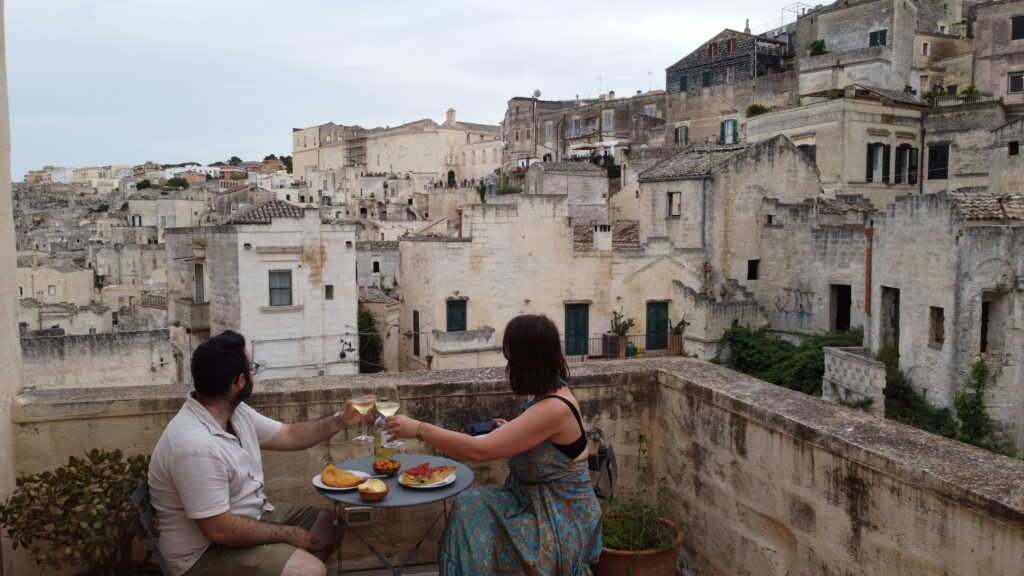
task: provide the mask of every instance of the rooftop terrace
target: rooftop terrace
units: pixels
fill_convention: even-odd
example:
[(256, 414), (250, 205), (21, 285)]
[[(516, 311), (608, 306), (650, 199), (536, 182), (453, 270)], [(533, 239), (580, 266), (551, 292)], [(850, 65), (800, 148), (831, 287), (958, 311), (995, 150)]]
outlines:
[[(1024, 462), (1000, 456), (762, 382), (706, 362), (680, 358), (658, 358), (642, 362), (608, 361), (573, 364), (573, 382), (589, 431), (599, 430), (619, 454), (622, 488), (632, 484), (638, 433), (648, 435), (655, 474), (669, 478), (672, 516), (686, 523), (685, 553), (691, 565), (707, 575), (864, 575), (893, 574), (921, 576), (1018, 575), (1024, 560)], [(180, 406), (186, 387), (153, 386), (128, 388), (25, 392), (13, 406), (18, 473), (50, 469), (93, 447), (120, 448), (130, 454), (150, 452), (165, 424)], [(508, 392), (500, 368), (405, 373), (259, 382), (251, 403), (269, 416), (290, 421), (327, 414), (357, 392), (387, 380), (399, 386), (405, 413), (457, 429), (489, 409), (495, 415), (514, 415), (519, 401)], [(264, 454), (270, 499), (326, 505), (309, 481), (328, 462), (369, 455), (369, 450), (340, 436), (307, 452)], [(442, 504), (415, 509), (376, 510), (370, 526), (355, 528), (383, 550), (399, 553), (418, 539)], [(374, 560), (357, 538), (348, 537), (342, 550), (346, 571), (372, 567)], [(501, 484), (505, 474), (503, 462), (471, 463), (478, 485)], [(435, 526), (412, 563), (432, 564), (442, 529)], [(34, 573), (22, 556), (15, 573)], [(400, 450), (422, 451), (413, 440)]]

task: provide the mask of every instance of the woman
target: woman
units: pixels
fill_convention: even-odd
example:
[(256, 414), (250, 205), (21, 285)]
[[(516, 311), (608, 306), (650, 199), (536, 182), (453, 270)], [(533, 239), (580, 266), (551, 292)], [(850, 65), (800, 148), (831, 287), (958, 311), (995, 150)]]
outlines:
[(587, 445), (578, 404), (567, 384), (568, 372), (556, 326), (546, 316), (524, 315), (512, 319), (506, 327), (503, 343), (507, 378), (514, 394), (527, 396), (520, 415), (511, 421), (495, 420), (500, 426), (486, 436), (476, 438), (399, 415), (387, 418), (387, 432), (403, 438), (415, 438), (458, 459), (477, 461), (507, 458), (511, 477), (505, 487), (472, 488), (459, 495), (441, 545), (438, 562), (440, 573), (447, 576), (492, 574), (563, 575), (590, 575), (589, 561), (600, 553), (599, 524), (601, 511), (591, 486), (587, 464)]

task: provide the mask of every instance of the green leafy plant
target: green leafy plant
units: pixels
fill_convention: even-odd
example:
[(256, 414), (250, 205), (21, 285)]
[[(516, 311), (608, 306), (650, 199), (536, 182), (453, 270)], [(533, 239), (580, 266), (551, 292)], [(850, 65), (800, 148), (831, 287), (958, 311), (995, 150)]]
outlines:
[(626, 336), (631, 328), (635, 326), (635, 318), (625, 318), (620, 308), (620, 311), (612, 311), (612, 315), (613, 315), (610, 326), (610, 332), (614, 333), (621, 337)]
[[(772, 336), (768, 325), (755, 329), (735, 324), (723, 333), (722, 342), (732, 351), (729, 360), (725, 362), (721, 357), (721, 351), (712, 361), (724, 364), (730, 368), (775, 384), (820, 397), (824, 366), (824, 347), (843, 347), (860, 346), (863, 342), (863, 331), (859, 328), (847, 331), (835, 331), (816, 334), (807, 338), (799, 345)], [(720, 351), (726, 346), (719, 346)]]
[(875, 358), (884, 363), (886, 370), (886, 385), (884, 390), (886, 418), (897, 421), (939, 435), (951, 438), (956, 436), (958, 426), (948, 409), (935, 407), (922, 395), (912, 388), (909, 378), (899, 369), (899, 351), (892, 347), (881, 348)]
[(381, 337), (376, 327), (374, 319), (368, 308), (367, 309), (361, 302), (358, 307), (357, 323), (359, 336), (360, 373), (374, 373), (383, 371), (382, 359), (383, 345)]
[(811, 42), (808, 46), (808, 52), (809, 56), (816, 56), (823, 55), (829, 53), (826, 47), (826, 43), (824, 39), (818, 39)]
[(672, 548), (675, 544), (677, 528), (661, 523), (669, 514), (669, 504), (668, 483), (666, 477), (654, 478), (649, 463), (650, 456), (646, 436), (639, 433), (636, 475), (636, 488), (625, 498), (612, 498), (606, 505), (606, 514), (602, 526), (602, 545), (607, 548), (626, 551), (635, 551)]
[(938, 100), (948, 95), (946, 91), (940, 88), (936, 88), (926, 92), (922, 95), (924, 99), (928, 101), (933, 104)]
[(486, 204), (486, 186), (484, 182), (480, 182), (476, 187), (476, 191), (482, 204)]
[(685, 327), (691, 324), (690, 322), (686, 321), (684, 316), (679, 322), (673, 325), (669, 318), (670, 330), (670, 334), (683, 334), (685, 331)]
[(770, 112), (770, 108), (764, 105), (760, 104), (752, 104), (746, 108), (746, 117), (752, 117), (766, 113)]
[(87, 566), (90, 575), (114, 576), (138, 572), (131, 562), (133, 539), (144, 535), (138, 516), (131, 503), (131, 495), (146, 476), (150, 457), (140, 455), (124, 458), (120, 450), (108, 451), (94, 448), (82, 458), (70, 457), (67, 465), (38, 474), (22, 475), (16, 479), (16, 487), (11, 498), (0, 506), (0, 525), (4, 526), (15, 549), (21, 547), (41, 566), (57, 569), (67, 565)]
[(960, 425), (959, 439), (967, 443), (976, 444), (987, 441), (992, 433), (992, 426), (991, 419), (985, 405), (984, 394), (990, 371), (984, 360), (980, 360), (972, 365), (968, 384), (955, 393), (954, 405)]

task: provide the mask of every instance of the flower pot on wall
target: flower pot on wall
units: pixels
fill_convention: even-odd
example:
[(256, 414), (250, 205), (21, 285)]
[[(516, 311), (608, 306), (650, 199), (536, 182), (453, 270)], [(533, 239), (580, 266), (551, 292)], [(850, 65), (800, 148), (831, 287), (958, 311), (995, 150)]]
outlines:
[[(594, 567), (593, 576), (620, 576), (628, 574), (632, 576), (673, 576), (677, 574), (678, 552), (684, 538), (683, 530), (677, 528), (677, 535), (672, 547), (665, 549), (658, 549), (638, 551), (626, 551), (603, 548), (598, 562)], [(672, 522), (666, 519), (660, 519), (663, 524), (671, 526), (677, 526)]]

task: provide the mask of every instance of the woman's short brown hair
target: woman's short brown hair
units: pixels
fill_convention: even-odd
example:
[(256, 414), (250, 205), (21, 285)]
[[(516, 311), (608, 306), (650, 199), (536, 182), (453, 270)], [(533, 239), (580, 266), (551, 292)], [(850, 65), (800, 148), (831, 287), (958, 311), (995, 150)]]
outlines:
[(561, 341), (557, 327), (549, 318), (543, 315), (521, 315), (512, 319), (505, 328), (503, 339), (503, 350), (507, 360), (506, 373), (512, 391), (518, 395), (541, 395), (553, 392), (561, 385), (559, 379), (567, 381), (569, 377), (569, 371), (561, 347)]

